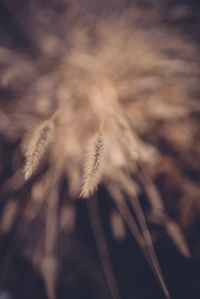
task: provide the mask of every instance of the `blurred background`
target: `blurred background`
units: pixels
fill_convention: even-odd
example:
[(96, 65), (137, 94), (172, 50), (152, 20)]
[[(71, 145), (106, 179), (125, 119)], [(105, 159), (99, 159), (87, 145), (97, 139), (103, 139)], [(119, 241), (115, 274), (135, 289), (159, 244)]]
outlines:
[[(43, 176), (48, 172), (48, 163), (43, 163), (36, 175), (26, 182), (23, 177), (24, 153), (24, 134), (36, 125), (39, 118), (43, 120), (54, 110), (54, 99), (50, 100), (45, 94), (48, 84), (37, 69), (43, 68), (43, 74), (49, 74), (63, 51), (59, 41), (70, 35), (70, 25), (81, 15), (86, 15), (90, 18), (108, 14), (114, 11), (120, 12), (131, 8), (133, 4), (147, 11), (156, 11), (155, 16), (158, 21), (180, 35), (188, 34), (190, 38), (188, 42), (193, 42), (198, 49), (200, 41), (200, 2), (196, 0), (159, 0), (155, 1), (113, 0), (85, 0), (81, 1), (55, 0), (0, 0), (0, 7), (0, 226), (0, 299), (46, 298), (67, 299), (147, 299), (151, 298), (160, 299), (165, 297), (130, 227), (129, 217), (138, 222), (137, 211), (131, 206), (124, 210), (119, 209), (104, 186), (100, 186), (94, 198), (87, 200), (72, 197), (67, 179), (63, 174), (59, 181), (59, 186), (54, 193), (53, 183), (51, 195), (45, 189), (47, 178)], [(154, 247), (172, 299), (200, 299), (200, 189), (199, 184), (200, 176), (199, 107), (186, 119), (183, 126), (167, 127), (162, 130), (152, 126), (148, 139), (153, 140), (153, 136), (158, 136), (156, 146), (162, 151), (162, 159), (150, 177), (139, 178), (137, 182), (141, 190), (139, 197), (152, 238)], [(49, 212), (45, 202), (52, 196), (57, 199), (57, 206)], [(50, 235), (51, 248), (47, 259), (45, 239), (46, 234)], [(41, 85), (37, 84), (37, 78), (41, 78)], [(34, 118), (28, 118), (31, 112)], [(57, 83), (52, 86), (52, 93)], [(139, 22), (143, 22), (142, 14)], [(32, 81), (36, 82), (32, 88)]]

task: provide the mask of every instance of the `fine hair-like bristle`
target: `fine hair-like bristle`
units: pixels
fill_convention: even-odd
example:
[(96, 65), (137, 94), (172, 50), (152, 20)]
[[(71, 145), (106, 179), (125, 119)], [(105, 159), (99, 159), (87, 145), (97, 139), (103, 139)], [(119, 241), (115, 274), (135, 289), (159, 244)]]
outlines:
[(105, 161), (105, 141), (102, 133), (100, 132), (99, 132), (92, 137), (90, 142), (89, 143), (87, 151), (87, 154), (84, 167), (84, 176), (82, 188), (80, 196), (84, 198), (88, 198), (95, 190), (97, 188), (98, 184), (100, 181), (103, 173), (103, 169)]
[(32, 139), (31, 140), (26, 153), (26, 160), (24, 170), (24, 175), (25, 179), (29, 179), (31, 177), (38, 167), (40, 162), (44, 155), (51, 140), (53, 134), (54, 126), (53, 121), (49, 120), (41, 124), (36, 130)]

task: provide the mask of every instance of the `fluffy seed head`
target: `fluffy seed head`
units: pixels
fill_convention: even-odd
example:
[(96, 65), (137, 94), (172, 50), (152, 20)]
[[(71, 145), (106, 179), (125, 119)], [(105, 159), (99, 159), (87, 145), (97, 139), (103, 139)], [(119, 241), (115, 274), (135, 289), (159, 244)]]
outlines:
[(26, 159), (24, 171), (24, 175), (25, 179), (29, 179), (33, 174), (36, 170), (39, 165), (40, 162), (43, 157), (52, 138), (52, 134), (54, 129), (54, 125), (52, 121), (46, 121), (40, 125), (36, 130), (32, 139), (31, 140), (26, 153)]
[(94, 136), (91, 139), (88, 146), (87, 152), (87, 156), (85, 161), (84, 170), (84, 179), (82, 188), (81, 193), (81, 197), (87, 198), (88, 197), (94, 192), (97, 187), (97, 186), (101, 179), (103, 172), (105, 160), (105, 142), (102, 133), (99, 132)]

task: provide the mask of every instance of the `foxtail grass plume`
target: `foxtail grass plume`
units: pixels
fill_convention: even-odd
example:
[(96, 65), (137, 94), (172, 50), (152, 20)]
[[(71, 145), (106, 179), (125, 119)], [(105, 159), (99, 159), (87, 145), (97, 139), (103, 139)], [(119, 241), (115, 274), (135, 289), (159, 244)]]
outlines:
[(105, 145), (105, 141), (102, 133), (100, 132), (95, 134), (95, 136), (93, 136), (89, 142), (87, 151), (87, 155), (84, 166), (84, 175), (82, 188), (80, 197), (87, 198), (94, 192), (102, 178), (106, 156)]
[(26, 180), (30, 178), (34, 173), (37, 169), (41, 160), (43, 157), (51, 141), (53, 135), (54, 125), (52, 121), (48, 120), (41, 124), (36, 130), (32, 139), (31, 140), (26, 153), (26, 159), (24, 171), (24, 176)]

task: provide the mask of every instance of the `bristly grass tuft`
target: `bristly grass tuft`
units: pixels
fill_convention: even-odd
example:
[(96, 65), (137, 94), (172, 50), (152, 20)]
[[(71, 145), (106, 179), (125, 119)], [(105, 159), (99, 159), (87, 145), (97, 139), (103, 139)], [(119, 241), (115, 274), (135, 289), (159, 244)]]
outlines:
[(38, 167), (40, 162), (44, 155), (52, 138), (53, 133), (54, 129), (54, 125), (52, 121), (48, 120), (41, 124), (36, 130), (32, 139), (31, 140), (26, 153), (26, 160), (24, 170), (24, 175), (25, 179), (29, 179), (34, 173)]
[(95, 190), (97, 187), (99, 182), (100, 182), (103, 172), (104, 165), (105, 161), (105, 141), (102, 133), (98, 131), (98, 133), (94, 135), (89, 143), (87, 151), (87, 154), (84, 167), (84, 176), (82, 188), (80, 196), (84, 198), (88, 198)]

